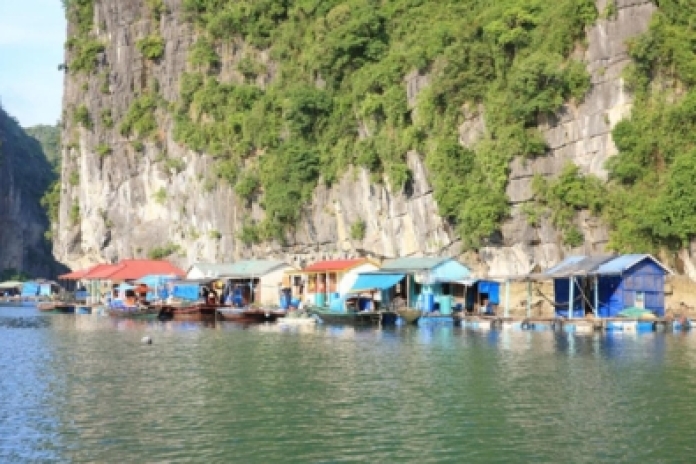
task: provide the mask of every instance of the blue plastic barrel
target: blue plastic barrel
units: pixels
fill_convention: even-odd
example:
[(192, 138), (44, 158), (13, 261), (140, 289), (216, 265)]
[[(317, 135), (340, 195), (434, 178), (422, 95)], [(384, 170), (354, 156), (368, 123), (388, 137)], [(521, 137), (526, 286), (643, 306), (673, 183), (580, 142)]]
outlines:
[(322, 307), (325, 306), (326, 302), (326, 295), (323, 293), (318, 293), (316, 294), (315, 295), (315, 302), (316, 306)]
[(429, 293), (427, 294), (423, 294), (424, 307), (423, 310), (427, 312), (431, 312), (434, 310), (435, 304), (435, 298), (434, 294)]
[(297, 298), (292, 298), (290, 301), (290, 305), (295, 308), (298, 308), (300, 304), (300, 300)]
[(280, 296), (280, 308), (283, 309), (288, 309), (290, 303), (290, 299), (289, 295), (282, 293)]
[(448, 295), (443, 295), (439, 297), (439, 301), (440, 313), (443, 314), (451, 314), (452, 310), (452, 296)]

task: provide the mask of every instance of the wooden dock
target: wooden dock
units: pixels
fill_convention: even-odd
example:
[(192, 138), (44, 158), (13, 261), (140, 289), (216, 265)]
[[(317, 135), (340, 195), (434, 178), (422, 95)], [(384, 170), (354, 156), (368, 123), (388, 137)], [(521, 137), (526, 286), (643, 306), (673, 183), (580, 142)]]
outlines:
[(455, 324), (465, 328), (484, 330), (511, 330), (546, 331), (558, 331), (580, 333), (611, 332), (615, 331), (634, 332), (682, 331), (696, 329), (696, 322), (686, 318), (668, 318), (646, 319), (620, 318), (591, 318), (575, 319), (553, 318), (520, 318), (488, 316), (473, 316), (466, 315), (455, 317)]

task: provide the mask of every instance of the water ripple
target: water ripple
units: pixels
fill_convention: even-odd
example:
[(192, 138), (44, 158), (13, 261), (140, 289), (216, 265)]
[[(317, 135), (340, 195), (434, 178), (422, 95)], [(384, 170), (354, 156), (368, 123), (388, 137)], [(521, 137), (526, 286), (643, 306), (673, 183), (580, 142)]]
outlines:
[[(210, 327), (192, 323), (145, 323), (92, 316), (42, 315), (30, 308), (0, 309), (0, 462), (287, 462), (312, 463), (387, 462), (689, 462), (695, 449), (688, 432), (696, 423), (696, 407), (690, 399), (696, 388), (696, 334), (640, 334), (576, 336), (566, 334), (515, 332), (480, 332), (449, 327), (426, 328), (406, 327), (384, 330), (322, 326), (289, 330), (271, 326), (243, 326), (225, 323)], [(155, 339), (152, 346), (139, 341), (145, 333)]]

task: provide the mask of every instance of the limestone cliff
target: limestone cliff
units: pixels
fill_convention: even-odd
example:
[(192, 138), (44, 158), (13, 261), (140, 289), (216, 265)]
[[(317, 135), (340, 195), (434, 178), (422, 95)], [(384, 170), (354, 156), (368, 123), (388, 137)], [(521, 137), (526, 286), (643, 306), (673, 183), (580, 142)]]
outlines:
[[(175, 142), (175, 106), (181, 97), (182, 76), (192, 68), (188, 55), (201, 33), (184, 14), (181, 0), (166, 0), (162, 3), (142, 0), (94, 0), (90, 19), (91, 29), (86, 36), (95, 46), (95, 68), (83, 73), (76, 69), (76, 47), (67, 46), (64, 92), (64, 117), (61, 204), (55, 231), (54, 254), (62, 261), (76, 268), (97, 261), (143, 256), (167, 256), (183, 265), (197, 261), (222, 261), (248, 256), (272, 256), (295, 260), (368, 254), (387, 257), (424, 254), (460, 254), (462, 247), (450, 223), (439, 215), (428, 170), (419, 152), (410, 150), (403, 159), (411, 175), (403, 191), (391, 188), (389, 182), (380, 182), (363, 167), (349, 167), (329, 185), (319, 182), (308, 205), (297, 205), (302, 217), (282, 239), (250, 243), (241, 239), (247, 219), (262, 220), (265, 212), (253, 194), (242, 199), (228, 183), (214, 179), (219, 168), (213, 155)], [(649, 0), (616, 0), (614, 13), (586, 30), (587, 46), (578, 48), (575, 57), (584, 61), (591, 76), (591, 85), (582, 104), (565, 104), (555, 116), (539, 122), (549, 149), (546, 156), (512, 161), (507, 193), (513, 209), (502, 227), (502, 236), (462, 258), (470, 265), (495, 275), (526, 272), (537, 265), (544, 268), (571, 252), (602, 253), (607, 239), (607, 229), (588, 215), (580, 214), (579, 223), (587, 241), (577, 249), (568, 248), (548, 220), (529, 226), (521, 207), (532, 198), (531, 180), (534, 173), (553, 177), (569, 159), (585, 172), (605, 176), (603, 162), (615, 153), (610, 130), (630, 109), (630, 97), (623, 87), (621, 72), (627, 61), (625, 40), (645, 31), (655, 7)], [(240, 62), (251, 47), (237, 40), (218, 47), (217, 75), (221, 81), (236, 82)], [(138, 100), (155, 116), (156, 128), (150, 129), (153, 135), (141, 141), (119, 127)], [(486, 130), (483, 109), (469, 112), (458, 130), (462, 145), (472, 146)], [(403, 87), (411, 107), (430, 84), (428, 73), (413, 72), (403, 75)], [(262, 48), (253, 52), (264, 69), (255, 77), (255, 84), (263, 88), (277, 76), (277, 65)], [(145, 39), (154, 35), (162, 37), (162, 53), (152, 52), (156, 59), (148, 59)], [(68, 37), (76, 36), (82, 26), (78, 19), (70, 18)], [(161, 102), (149, 105), (142, 97), (154, 88)], [(607, 11), (607, 0), (596, 0), (597, 11)], [(370, 137), (369, 126), (361, 127), (361, 136)]]
[(11, 273), (20, 272), (29, 276), (49, 278), (54, 277), (57, 267), (52, 255), (49, 243), (44, 237), (49, 225), (45, 212), (40, 204), (41, 197), (55, 177), (39, 143), (25, 133), (16, 121), (0, 107), (0, 209), (2, 216), (0, 223), (0, 275), (4, 270)]

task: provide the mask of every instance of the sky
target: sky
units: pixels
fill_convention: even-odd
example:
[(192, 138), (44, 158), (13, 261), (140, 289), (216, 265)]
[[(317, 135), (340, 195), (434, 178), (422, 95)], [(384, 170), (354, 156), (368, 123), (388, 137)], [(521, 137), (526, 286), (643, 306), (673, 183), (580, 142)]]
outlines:
[(5, 111), (16, 118), (24, 128), (40, 124), (54, 124), (60, 118), (63, 80), (63, 72), (57, 69), (58, 65), (64, 61), (63, 48), (66, 30), (66, 22), (61, 0), (0, 0), (0, 102)]

